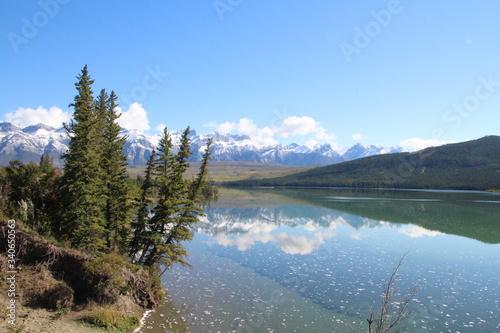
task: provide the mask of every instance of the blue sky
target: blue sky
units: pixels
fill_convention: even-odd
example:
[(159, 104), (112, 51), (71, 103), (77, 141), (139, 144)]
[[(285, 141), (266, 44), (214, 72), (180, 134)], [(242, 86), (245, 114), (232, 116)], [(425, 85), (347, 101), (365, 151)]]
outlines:
[(381, 1), (272, 0), (130, 1), (59, 0), (15, 1), (0, 2), (0, 121), (11, 121), (22, 126), (42, 121), (57, 124), (67, 119), (73, 111), (68, 106), (74, 98), (76, 77), (86, 63), (94, 80), (94, 93), (103, 88), (115, 91), (120, 98), (123, 126), (142, 130), (153, 135), (163, 124), (174, 131), (189, 126), (202, 134), (216, 130), (247, 134), (264, 144), (276, 142), (291, 143), (329, 142), (339, 147), (356, 143), (390, 145), (403, 144), (414, 149), (444, 142), (462, 141), (500, 133), (500, 2), (495, 0), (464, 1), (399, 0)]

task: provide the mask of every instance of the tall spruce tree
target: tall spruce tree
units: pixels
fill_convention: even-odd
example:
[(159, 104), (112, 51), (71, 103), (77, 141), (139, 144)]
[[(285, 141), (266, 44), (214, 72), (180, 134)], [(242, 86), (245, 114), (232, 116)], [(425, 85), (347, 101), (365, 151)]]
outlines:
[(141, 186), (141, 190), (139, 196), (135, 201), (135, 206), (137, 210), (131, 225), (133, 237), (131, 239), (129, 245), (129, 254), (133, 262), (140, 261), (138, 257), (141, 251), (146, 249), (152, 231), (149, 225), (150, 219), (150, 208), (152, 207), (153, 203), (150, 198), (152, 195), (152, 190), (155, 184), (154, 183), (153, 174), (154, 162), (156, 158), (156, 152), (154, 148), (147, 163), (145, 177)]
[[(117, 97), (113, 90), (106, 100), (102, 111), (104, 120), (103, 137), (104, 141), (102, 147), (101, 166), (104, 172), (105, 192), (106, 199), (105, 214), (107, 234), (107, 245), (110, 250), (122, 252), (126, 250), (126, 243), (128, 239), (129, 233), (130, 206), (128, 176), (126, 168), (127, 163), (124, 151), (124, 145), (126, 141), (126, 136), (120, 136), (120, 127), (116, 122), (120, 115), (116, 111), (117, 105)], [(102, 97), (106, 97), (105, 92)]]
[[(189, 194), (189, 182), (184, 178), (184, 174), (189, 167), (188, 159), (191, 154), (190, 147), (190, 129), (188, 126), (181, 137), (179, 149), (173, 160), (171, 174), (168, 180), (168, 188), (171, 194), (169, 202), (174, 209), (174, 213), (170, 215), (167, 229), (161, 242), (155, 249), (156, 255), (148, 258), (148, 264), (155, 262), (161, 263), (167, 269), (171, 267), (174, 263), (179, 263), (185, 265), (189, 264), (185, 259), (188, 254), (181, 242), (192, 238), (191, 229), (192, 225), (197, 221), (197, 212), (201, 213), (200, 209), (194, 205), (194, 201)], [(159, 183), (164, 185), (164, 182)]]
[(208, 189), (207, 188), (212, 186), (208, 186), (208, 164), (211, 158), (211, 149), (213, 142), (213, 138), (208, 138), (205, 149), (197, 176), (190, 184), (190, 197), (198, 204), (200, 204), (207, 199), (207, 197), (213, 198), (213, 196), (217, 194), (213, 187)]
[(74, 107), (73, 118), (69, 124), (65, 124), (66, 131), (70, 139), (67, 153), (63, 155), (65, 162), (63, 180), (63, 190), (64, 208), (63, 217), (64, 221), (63, 230), (74, 246), (78, 247), (90, 252), (106, 250), (106, 221), (105, 212), (106, 202), (104, 174), (101, 164), (101, 153), (103, 144), (102, 127), (102, 118), (98, 111), (99, 109), (94, 100), (92, 88), (94, 81), (90, 77), (87, 66), (85, 66), (78, 77), (78, 81), (75, 85), (77, 90), (77, 94), (74, 99), (74, 103), (70, 105)]
[(162, 246), (165, 235), (172, 225), (174, 216), (177, 212), (179, 202), (179, 198), (177, 178), (173, 170), (179, 170), (173, 149), (172, 139), (166, 127), (159, 142), (158, 147), (157, 158), (155, 161), (154, 173), (158, 184), (158, 201), (153, 210), (153, 216), (151, 217), (150, 224), (151, 231), (149, 241), (144, 248), (140, 262), (144, 261), (148, 266), (160, 261), (162, 255)]
[[(204, 200), (203, 196), (203, 192), (207, 185), (208, 164), (211, 154), (212, 137), (207, 142), (199, 171), (195, 179), (189, 183), (185, 183), (186, 187), (183, 188), (183, 199), (181, 204), (175, 217), (174, 222), (164, 240), (162, 247), (163, 257), (160, 263), (165, 266), (162, 274), (176, 263), (180, 263), (184, 265), (188, 265), (186, 258), (188, 254), (181, 242), (192, 240), (192, 228), (198, 221), (199, 216), (204, 216), (201, 205)], [(178, 155), (178, 161), (183, 161), (186, 165), (185, 172), (188, 166), (187, 159), (191, 153), (187, 154), (183, 153), (183, 148), (185, 144), (189, 152), (190, 143), (188, 138), (189, 132), (189, 127), (183, 134), (180, 149)]]
[(206, 185), (207, 164), (210, 157), (210, 151), (211, 141), (208, 142), (200, 170), (196, 178), (192, 181), (185, 180), (184, 175), (189, 166), (188, 159), (191, 154), (189, 137), (190, 131), (189, 126), (182, 135), (178, 152), (174, 155), (172, 140), (166, 128), (158, 145), (158, 157), (155, 161), (155, 175), (158, 188), (158, 201), (152, 212), (152, 216), (149, 222), (149, 232), (140, 251), (141, 255), (137, 261), (145, 265), (159, 264), (164, 266), (166, 270), (176, 263), (188, 265), (186, 258), (188, 254), (181, 242), (192, 239), (191, 229), (198, 220), (198, 216), (202, 215), (202, 210), (199, 206), (202, 187)]

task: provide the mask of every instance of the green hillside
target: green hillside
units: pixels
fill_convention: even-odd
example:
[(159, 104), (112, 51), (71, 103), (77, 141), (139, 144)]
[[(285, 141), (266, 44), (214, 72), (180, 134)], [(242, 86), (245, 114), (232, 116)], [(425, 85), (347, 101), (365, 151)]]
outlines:
[(239, 186), (319, 186), (342, 187), (388, 188), (445, 189), (474, 190), (483, 190), (500, 189), (500, 136), (488, 136), (476, 140), (430, 148), (411, 153), (402, 153), (373, 156), (352, 161), (316, 168), (306, 171), (282, 177), (263, 179), (244, 180), (228, 183), (228, 185)]

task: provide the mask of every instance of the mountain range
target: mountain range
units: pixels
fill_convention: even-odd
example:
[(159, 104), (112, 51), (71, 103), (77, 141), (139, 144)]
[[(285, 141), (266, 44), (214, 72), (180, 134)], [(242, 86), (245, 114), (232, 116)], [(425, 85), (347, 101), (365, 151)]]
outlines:
[[(366, 145), (356, 144), (352, 146), (336, 149), (329, 144), (301, 145), (293, 143), (289, 144), (260, 145), (252, 141), (251, 137), (245, 135), (216, 133), (202, 134), (191, 131), (192, 162), (200, 161), (207, 139), (212, 136), (214, 140), (212, 161), (237, 161), (254, 162), (289, 165), (320, 166), (338, 163), (375, 155), (402, 152), (403, 148), (396, 146), (387, 148), (377, 145)], [(61, 167), (64, 163), (59, 157), (66, 152), (69, 139), (64, 128), (56, 128), (43, 124), (34, 125), (22, 128), (8, 122), (0, 122), (0, 165), (6, 165), (11, 160), (19, 160), (25, 163), (32, 161), (38, 161), (43, 154), (47, 154), (53, 158), (54, 165)], [(136, 130), (122, 129), (121, 135), (127, 137), (124, 150), (129, 166), (145, 165), (153, 148), (157, 146), (161, 134), (148, 135)], [(171, 132), (174, 144), (178, 143), (181, 135), (181, 131)]]
[(368, 188), (440, 189), (471, 190), (500, 190), (500, 136), (487, 136), (480, 139), (428, 148), (419, 151), (371, 156), (332, 165), (319, 167), (282, 177), (262, 179), (250, 179), (233, 182), (232, 185), (247, 186), (318, 186)]

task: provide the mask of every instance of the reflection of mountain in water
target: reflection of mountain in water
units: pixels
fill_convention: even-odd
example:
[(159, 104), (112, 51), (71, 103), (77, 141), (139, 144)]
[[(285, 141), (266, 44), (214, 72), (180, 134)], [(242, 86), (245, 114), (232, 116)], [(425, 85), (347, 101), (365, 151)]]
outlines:
[[(437, 232), (457, 235), (478, 240), (487, 243), (500, 244), (500, 236), (498, 232), (500, 211), (500, 197), (487, 193), (442, 192), (369, 190), (281, 189), (252, 189), (253, 196), (259, 193), (264, 196), (272, 193), (275, 198), (279, 196), (282, 200), (273, 206), (259, 206), (240, 208), (210, 207), (207, 211), (206, 223), (200, 224), (198, 232), (209, 235), (246, 233), (255, 223), (291, 227), (302, 226), (308, 230), (331, 229), (336, 225), (347, 225), (356, 229), (365, 228), (376, 228), (389, 225), (395, 227), (401, 224), (414, 224), (416, 229), (412, 230), (413, 234), (424, 233), (430, 234)], [(290, 205), (286, 201), (295, 203)]]
[(242, 208), (211, 207), (206, 210), (206, 218), (198, 226), (197, 231), (204, 234), (214, 236), (218, 234), (239, 234), (246, 233), (250, 230), (258, 225), (273, 225), (275, 228), (283, 226), (294, 227), (301, 226), (311, 231), (322, 229), (331, 229), (338, 225), (345, 225), (358, 229), (366, 227), (375, 228), (388, 225), (383, 221), (379, 221), (326, 208), (311, 206), (278, 206), (274, 207)]

